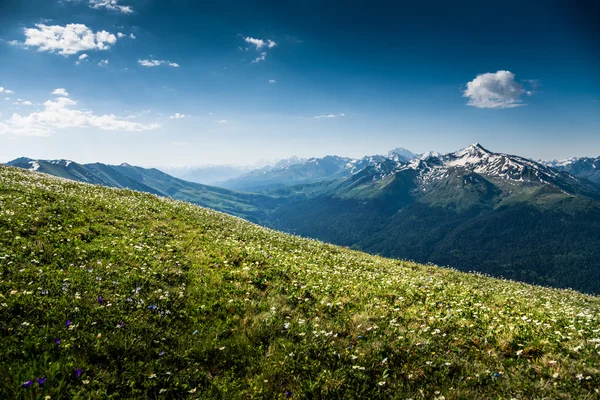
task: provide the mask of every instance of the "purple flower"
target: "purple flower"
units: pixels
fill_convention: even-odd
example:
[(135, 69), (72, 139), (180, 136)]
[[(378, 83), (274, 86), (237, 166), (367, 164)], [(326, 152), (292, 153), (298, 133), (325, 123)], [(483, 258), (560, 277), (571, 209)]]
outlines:
[(83, 369), (77, 369), (75, 372), (76, 377), (79, 378), (81, 377), (83, 371), (81, 370)]
[(120, 328), (124, 327), (125, 323), (124, 325), (124, 322), (119, 322), (118, 325)]
[(102, 303), (103, 302), (103, 298), (100, 296), (99, 295), (97, 299), (98, 303)]
[(290, 390), (286, 390), (285, 394), (286, 398), (288, 398), (292, 397), (292, 392)]
[(56, 345), (60, 345), (61, 343), (61, 339), (60, 338), (55, 340)]
[(163, 356), (165, 353), (166, 352), (162, 351), (159, 353), (159, 356)]
[(39, 386), (41, 386), (46, 382), (47, 378), (45, 377), (41, 378), (38, 378), (37, 381)]
[(69, 320), (66, 321), (66, 325), (68, 328), (71, 324), (71, 321)]
[(28, 380), (30, 381), (25, 381), (27, 382), (22, 383), (21, 387), (24, 388), (28, 388), (35, 382), (32, 380)]

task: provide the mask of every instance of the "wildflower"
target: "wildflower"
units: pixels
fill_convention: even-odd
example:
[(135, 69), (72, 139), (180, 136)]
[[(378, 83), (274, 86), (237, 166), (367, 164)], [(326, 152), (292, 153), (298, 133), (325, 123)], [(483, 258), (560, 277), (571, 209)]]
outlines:
[(71, 321), (69, 320), (67, 320), (66, 323), (66, 327), (69, 327), (71, 325)]
[(83, 369), (77, 369), (75, 372), (76, 377), (79, 378), (81, 377), (83, 371), (81, 370)]
[(196, 392), (197, 390), (197, 388), (195, 388), (188, 391), (188, 392), (192, 394)]
[(154, 373), (150, 375), (149, 378), (150, 379), (156, 378), (157, 375)]
[(162, 351), (159, 353), (159, 356), (163, 356), (165, 353), (166, 352)]
[(55, 340), (56, 345), (60, 345), (61, 343), (61, 339), (60, 338)]
[(286, 390), (285, 395), (286, 398), (288, 398), (292, 397), (292, 392), (290, 390)]
[(383, 386), (387, 383), (385, 381), (381, 381), (379, 382), (378, 383), (379, 386)]
[(89, 384), (89, 380), (84, 380), (81, 382), (85, 385)]
[(21, 387), (24, 388), (28, 388), (35, 382), (32, 380), (28, 380), (30, 381), (27, 381), (21, 384)]
[(41, 386), (46, 382), (47, 378), (45, 377), (41, 378), (38, 378), (37, 381), (38, 385)]
[(98, 303), (102, 303), (103, 302), (103, 298), (100, 296), (98, 296), (97, 301)]
[(124, 322), (119, 322), (116, 326), (116, 328), (120, 328), (124, 327)]
[(291, 323), (287, 322), (285, 323), (284, 324), (284, 329), (288, 329), (290, 325), (290, 324)]
[(523, 353), (523, 350), (521, 349), (516, 351), (516, 355), (519, 356)]

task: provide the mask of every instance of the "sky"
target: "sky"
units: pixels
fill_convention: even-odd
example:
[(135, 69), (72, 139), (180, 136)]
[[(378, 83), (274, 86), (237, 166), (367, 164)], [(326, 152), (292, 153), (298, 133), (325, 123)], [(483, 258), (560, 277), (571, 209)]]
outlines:
[(330, 154), (353, 157), (383, 153), (400, 146), (417, 153), (429, 151), (452, 152), (478, 141), (489, 150), (548, 160), (600, 154), (600, 9), (593, 1), (415, 2), (392, 1), (104, 0), (0, 0), (0, 163), (22, 156), (40, 159), (70, 159), (79, 162), (127, 163), (146, 166), (173, 166), (219, 164), (245, 164), (294, 156), (317, 157)]

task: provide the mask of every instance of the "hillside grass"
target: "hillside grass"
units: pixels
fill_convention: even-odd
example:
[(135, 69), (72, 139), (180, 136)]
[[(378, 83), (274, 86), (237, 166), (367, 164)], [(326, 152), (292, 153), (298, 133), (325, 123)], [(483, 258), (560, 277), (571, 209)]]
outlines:
[(223, 214), (185, 203), (136, 192), (93, 186), (0, 166), (0, 399), (117, 398), (209, 398), (226, 399), (327, 398), (472, 399), (599, 398), (600, 384), (600, 299), (570, 291), (548, 289), (402, 261), (386, 259), (272, 231)]

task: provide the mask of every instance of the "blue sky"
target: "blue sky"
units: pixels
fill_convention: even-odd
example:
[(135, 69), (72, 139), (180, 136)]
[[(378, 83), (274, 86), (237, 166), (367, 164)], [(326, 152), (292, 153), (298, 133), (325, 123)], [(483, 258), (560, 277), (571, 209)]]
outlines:
[(432, 150), (448, 153), (478, 141), (491, 150), (547, 159), (600, 155), (600, 35), (598, 6), (584, 2), (510, 2), (497, 3), (461, 2), (302, 1), (80, 0), (1, 0), (0, 13), (0, 162), (21, 156), (154, 165), (243, 164), (265, 159), (333, 154), (356, 157), (380, 153), (401, 145), (417, 153)]

